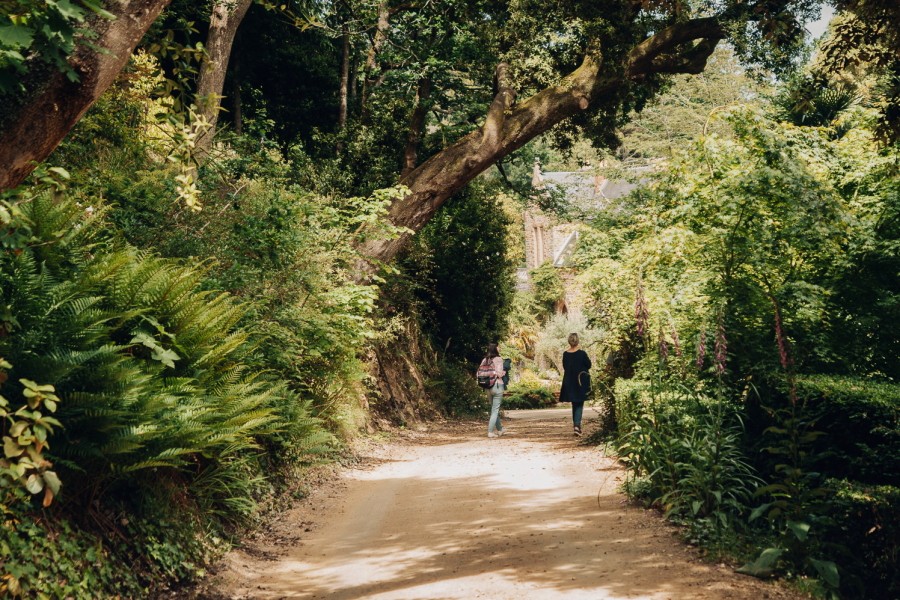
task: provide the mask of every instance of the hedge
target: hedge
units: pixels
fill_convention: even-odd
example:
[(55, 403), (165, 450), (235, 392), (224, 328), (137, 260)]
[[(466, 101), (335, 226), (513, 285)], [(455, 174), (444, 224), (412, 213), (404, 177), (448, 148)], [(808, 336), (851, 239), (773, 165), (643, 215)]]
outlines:
[(897, 567), (900, 560), (900, 488), (886, 485), (871, 486), (845, 480), (829, 479), (825, 486), (829, 493), (827, 507), (829, 518), (827, 528), (822, 537), (838, 545), (841, 551), (839, 556), (834, 557), (842, 571), (842, 594), (848, 598), (863, 598), (867, 600), (895, 600), (900, 597), (900, 572)]
[(814, 429), (827, 434), (820, 439), (815, 450), (821, 456), (818, 468), (832, 477), (853, 480), (868, 484), (900, 486), (900, 385), (853, 378), (825, 376), (808, 376), (797, 379), (797, 395), (817, 418)]
[(508, 395), (503, 399), (503, 405), (505, 409), (530, 409), (551, 407), (557, 403), (552, 392), (548, 389), (540, 385), (530, 384), (513, 384), (510, 388)]

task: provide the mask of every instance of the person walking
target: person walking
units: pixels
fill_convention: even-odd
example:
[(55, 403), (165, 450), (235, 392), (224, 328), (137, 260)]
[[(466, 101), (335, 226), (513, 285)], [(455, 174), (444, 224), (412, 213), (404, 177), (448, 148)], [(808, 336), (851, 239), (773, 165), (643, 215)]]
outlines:
[(590, 391), (590, 379), (589, 370), (591, 366), (591, 362), (586, 352), (579, 347), (579, 337), (577, 333), (571, 333), (568, 337), (569, 348), (563, 352), (562, 362), (563, 366), (563, 375), (560, 396), (560, 402), (572, 402), (572, 416), (575, 436), (582, 436), (581, 424), (584, 404)]
[(505, 373), (503, 362), (496, 343), (489, 343), (481, 365), (492, 367), (494, 374), (493, 384), (486, 390), (491, 403), (491, 411), (488, 426), (488, 438), (495, 438), (503, 435), (505, 431), (502, 426), (500, 416), (500, 409), (505, 387), (503, 381), (503, 377)]

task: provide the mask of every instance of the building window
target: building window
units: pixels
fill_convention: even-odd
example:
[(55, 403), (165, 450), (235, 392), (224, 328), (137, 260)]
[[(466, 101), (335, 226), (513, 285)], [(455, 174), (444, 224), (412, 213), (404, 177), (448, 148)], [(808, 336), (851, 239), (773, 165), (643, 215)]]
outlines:
[(534, 266), (537, 267), (543, 263), (544, 254), (543, 235), (543, 227), (539, 225), (533, 225), (533, 234), (534, 244), (533, 248)]

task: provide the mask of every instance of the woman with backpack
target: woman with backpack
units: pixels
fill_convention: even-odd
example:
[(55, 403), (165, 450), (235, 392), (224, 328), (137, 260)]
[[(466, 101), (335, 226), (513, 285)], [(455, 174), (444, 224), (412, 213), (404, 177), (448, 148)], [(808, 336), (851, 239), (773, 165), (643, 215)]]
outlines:
[(501, 436), (505, 433), (500, 420), (500, 408), (503, 396), (504, 386), (503, 378), (505, 374), (503, 359), (499, 356), (498, 344), (489, 342), (486, 352), (478, 370), (479, 385), (484, 386), (491, 402), (491, 412), (488, 427), (488, 438), (495, 438)]
[(562, 362), (563, 366), (563, 375), (560, 396), (560, 402), (571, 402), (574, 431), (574, 435), (580, 437), (582, 433), (581, 424), (584, 403), (590, 391), (590, 379), (589, 370), (591, 366), (591, 362), (586, 352), (579, 348), (579, 337), (577, 333), (571, 333), (568, 337), (569, 348), (563, 352)]

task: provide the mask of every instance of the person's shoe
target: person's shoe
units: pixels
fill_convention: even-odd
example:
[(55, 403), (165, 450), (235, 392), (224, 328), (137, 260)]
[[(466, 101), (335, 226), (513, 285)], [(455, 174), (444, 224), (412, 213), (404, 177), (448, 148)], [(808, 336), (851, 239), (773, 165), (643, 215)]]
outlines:
[(496, 432), (498, 437), (502, 437), (505, 433), (505, 430), (500, 429), (502, 430), (497, 430), (497, 432)]
[(581, 437), (582, 435), (582, 431), (580, 427), (575, 427), (574, 430), (574, 435), (577, 437)]
[(495, 438), (499, 437), (497, 433), (491, 432), (490, 431), (487, 435), (488, 438)]

